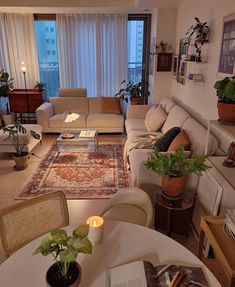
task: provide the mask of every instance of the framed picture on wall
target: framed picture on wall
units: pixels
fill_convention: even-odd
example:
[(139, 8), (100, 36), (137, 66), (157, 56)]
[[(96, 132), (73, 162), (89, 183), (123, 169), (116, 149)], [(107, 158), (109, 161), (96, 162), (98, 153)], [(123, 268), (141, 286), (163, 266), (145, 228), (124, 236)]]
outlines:
[(186, 75), (187, 64), (186, 62), (182, 60), (182, 55), (186, 55), (188, 52), (188, 45), (186, 43), (187, 39), (185, 38), (184, 38), (180, 40), (179, 51), (178, 59), (177, 74), (176, 78), (178, 83), (185, 85), (185, 81)]
[(235, 13), (228, 16), (224, 17), (224, 21), (222, 39), (220, 56), (219, 63), (219, 67), (218, 72), (224, 74), (233, 75), (235, 72)]

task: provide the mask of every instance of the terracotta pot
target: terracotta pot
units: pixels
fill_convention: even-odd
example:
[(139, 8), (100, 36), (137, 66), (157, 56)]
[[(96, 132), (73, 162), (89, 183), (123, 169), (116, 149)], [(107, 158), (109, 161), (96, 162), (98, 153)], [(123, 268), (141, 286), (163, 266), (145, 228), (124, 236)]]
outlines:
[(131, 104), (134, 105), (143, 105), (144, 103), (144, 98), (136, 98), (132, 97), (131, 100)]
[(185, 176), (178, 177), (174, 177), (162, 176), (161, 182), (163, 190), (166, 195), (170, 197), (177, 197), (181, 196), (184, 190), (186, 184), (186, 180)]
[(19, 156), (13, 155), (13, 159), (15, 160), (15, 164), (14, 168), (19, 171), (26, 169), (28, 165), (28, 153), (24, 153), (22, 156)]
[(58, 263), (54, 263), (54, 264), (50, 266), (46, 274), (46, 278), (47, 284), (48, 287), (78, 287), (81, 280), (81, 269), (80, 265), (76, 262), (72, 262), (70, 265), (66, 278), (62, 276), (59, 268)]
[(235, 126), (235, 104), (226, 103), (218, 102), (217, 105), (219, 118), (220, 120), (221, 121), (226, 123), (226, 122), (231, 124), (232, 122)]

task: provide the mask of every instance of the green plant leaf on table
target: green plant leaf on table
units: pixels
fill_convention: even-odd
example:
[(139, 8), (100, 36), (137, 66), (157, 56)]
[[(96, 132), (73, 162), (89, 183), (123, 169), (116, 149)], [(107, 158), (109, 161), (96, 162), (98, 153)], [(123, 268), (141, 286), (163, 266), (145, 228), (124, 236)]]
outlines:
[(225, 77), (224, 79), (217, 81), (214, 85), (215, 90), (216, 88), (216, 95), (218, 96), (218, 100), (221, 102), (226, 103), (235, 103), (235, 76), (231, 77)]

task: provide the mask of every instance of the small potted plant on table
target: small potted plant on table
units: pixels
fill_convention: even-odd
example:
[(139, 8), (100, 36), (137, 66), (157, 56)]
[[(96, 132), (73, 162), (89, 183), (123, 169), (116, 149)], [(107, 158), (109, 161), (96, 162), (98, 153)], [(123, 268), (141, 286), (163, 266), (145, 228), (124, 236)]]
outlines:
[(81, 278), (81, 267), (76, 261), (77, 256), (80, 251), (80, 253), (91, 254), (92, 252), (92, 245), (87, 237), (89, 232), (89, 225), (83, 224), (76, 228), (73, 232), (72, 236), (68, 236), (66, 231), (63, 229), (58, 229), (52, 230), (48, 236), (42, 240), (40, 245), (33, 254), (37, 254), (40, 253), (44, 256), (51, 254), (56, 262), (48, 269), (46, 276), (48, 286), (55, 287), (74, 287), (79, 285)]
[(31, 129), (28, 133), (25, 127), (19, 122), (17, 121), (12, 124), (7, 126), (3, 128), (4, 133), (8, 134), (8, 137), (4, 140), (10, 140), (13, 145), (15, 149), (15, 155), (14, 153), (13, 158), (15, 161), (15, 169), (18, 170), (23, 170), (27, 168), (28, 164), (28, 153), (26, 150), (27, 145), (29, 142), (31, 136), (39, 141), (41, 138), (39, 134), (32, 130)]
[(154, 150), (150, 156), (145, 164), (146, 167), (161, 176), (161, 182), (164, 193), (168, 196), (173, 198), (177, 198), (181, 196), (184, 190), (186, 183), (186, 176), (193, 173), (197, 173), (199, 174), (203, 171), (207, 170), (210, 167), (205, 164), (206, 156), (197, 156), (187, 159), (182, 145), (180, 151), (169, 153), (161, 153), (156, 150)]
[(216, 89), (216, 93), (218, 97), (218, 101), (217, 106), (218, 110), (219, 120), (224, 123), (233, 124), (235, 125), (235, 76), (231, 77), (226, 77), (223, 79), (215, 83), (214, 88)]

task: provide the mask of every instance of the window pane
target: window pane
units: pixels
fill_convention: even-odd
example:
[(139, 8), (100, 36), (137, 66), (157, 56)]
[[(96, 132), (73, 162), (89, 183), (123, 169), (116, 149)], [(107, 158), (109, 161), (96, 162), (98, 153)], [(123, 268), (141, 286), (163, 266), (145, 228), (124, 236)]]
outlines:
[(57, 50), (56, 31), (56, 21), (51, 21), (41, 20), (39, 21), (35, 21), (36, 40), (37, 44), (38, 60), (39, 64), (40, 76), (40, 81), (46, 83), (46, 92), (48, 97), (54, 97), (58, 96), (59, 82), (59, 70)]
[(138, 82), (142, 80), (142, 72), (143, 50), (143, 40), (144, 26), (144, 22), (145, 21), (141, 20), (136, 21), (130, 20), (128, 23), (127, 46), (128, 44), (128, 81), (134, 82)]

